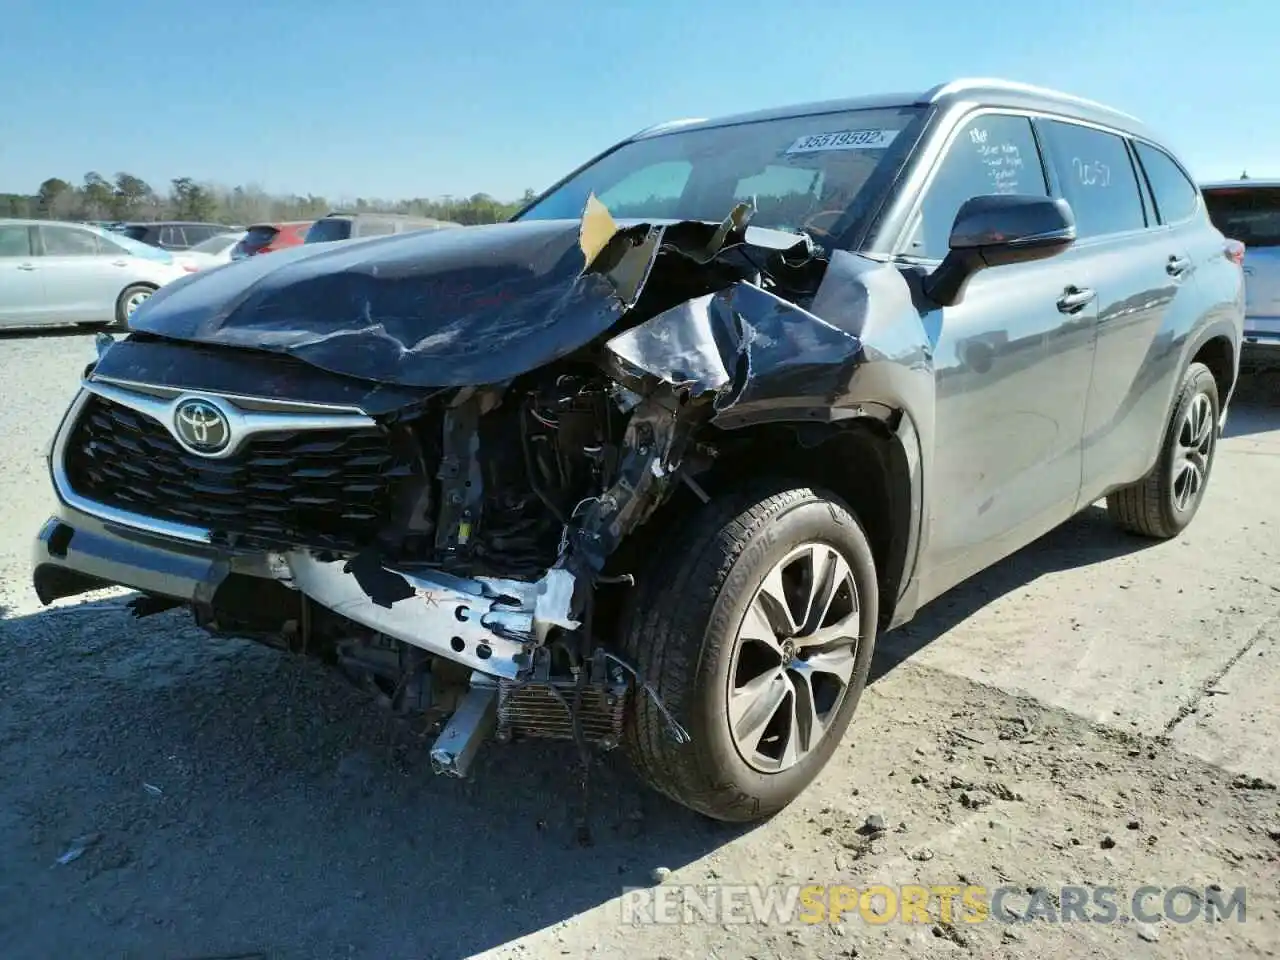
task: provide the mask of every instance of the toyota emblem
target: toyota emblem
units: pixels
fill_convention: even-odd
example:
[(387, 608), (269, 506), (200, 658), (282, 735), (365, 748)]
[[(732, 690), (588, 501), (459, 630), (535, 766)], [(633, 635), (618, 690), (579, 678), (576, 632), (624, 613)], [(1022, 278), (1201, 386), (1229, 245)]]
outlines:
[(230, 424), (225, 414), (210, 402), (198, 399), (188, 399), (177, 405), (174, 415), (174, 427), (177, 438), (183, 446), (196, 453), (209, 456), (214, 455), (225, 449), (231, 441)]

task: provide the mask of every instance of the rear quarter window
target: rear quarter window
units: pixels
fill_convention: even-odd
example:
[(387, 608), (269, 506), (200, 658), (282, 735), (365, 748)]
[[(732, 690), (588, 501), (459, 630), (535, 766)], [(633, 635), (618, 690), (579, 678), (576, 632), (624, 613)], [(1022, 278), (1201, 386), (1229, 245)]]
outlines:
[(1180, 223), (1189, 219), (1196, 213), (1199, 202), (1199, 190), (1187, 177), (1173, 159), (1164, 152), (1148, 144), (1136, 142), (1135, 148), (1155, 201), (1157, 216), (1162, 224)]

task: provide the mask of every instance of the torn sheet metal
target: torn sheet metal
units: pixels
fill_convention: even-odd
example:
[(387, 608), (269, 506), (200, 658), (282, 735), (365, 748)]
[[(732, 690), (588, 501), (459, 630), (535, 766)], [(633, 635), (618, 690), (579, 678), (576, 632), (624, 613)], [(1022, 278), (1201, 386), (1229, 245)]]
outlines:
[(304, 245), (248, 259), (162, 287), (131, 319), (132, 329), (168, 339), (283, 353), (336, 374), (409, 387), (448, 387), (501, 382), (559, 359), (608, 332), (638, 300), (666, 254), (705, 266), (717, 258), (738, 276), (751, 275), (761, 257), (805, 258), (813, 254), (806, 237), (747, 227), (751, 207), (739, 204), (721, 224), (687, 221), (619, 224), (596, 198), (590, 197), (581, 221), (520, 221), (443, 231), (406, 233), (352, 243)]
[(674, 387), (687, 389), (694, 397), (712, 393), (717, 412), (792, 397), (834, 397), (841, 394), (848, 366), (862, 348), (858, 338), (794, 304), (750, 283), (738, 282), (721, 291), (687, 301), (608, 341), (608, 348), (631, 367), (655, 376)]

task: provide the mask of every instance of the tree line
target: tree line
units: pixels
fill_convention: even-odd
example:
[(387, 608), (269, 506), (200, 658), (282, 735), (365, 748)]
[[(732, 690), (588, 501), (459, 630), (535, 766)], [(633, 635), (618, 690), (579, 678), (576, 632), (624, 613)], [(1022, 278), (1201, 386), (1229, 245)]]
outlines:
[(396, 200), (358, 198), (333, 204), (326, 197), (270, 194), (255, 186), (224, 187), (184, 177), (173, 178), (163, 194), (135, 175), (122, 171), (110, 179), (97, 172), (89, 172), (78, 184), (54, 176), (45, 180), (34, 194), (0, 193), (0, 217), (77, 220), (148, 221), (171, 219), (246, 225), (254, 223), (314, 219), (334, 210), (397, 213), (452, 221), (468, 225), (505, 221), (536, 195), (529, 189), (519, 201), (504, 202), (482, 192), (468, 197), (419, 198)]

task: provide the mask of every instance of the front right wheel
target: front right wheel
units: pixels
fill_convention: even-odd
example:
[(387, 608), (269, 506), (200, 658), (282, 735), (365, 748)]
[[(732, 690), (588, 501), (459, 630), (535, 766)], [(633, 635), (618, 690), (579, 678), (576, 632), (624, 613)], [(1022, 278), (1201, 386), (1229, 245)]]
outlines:
[(794, 800), (815, 778), (840, 744), (866, 683), (874, 646), (878, 613), (878, 580), (871, 549), (858, 519), (832, 493), (782, 482), (745, 489), (711, 502), (673, 532), (651, 558), (621, 619), (621, 650), (689, 735), (689, 743), (675, 743), (662, 710), (644, 690), (637, 690), (624, 741), (636, 770), (653, 788), (686, 807), (721, 821), (749, 821), (773, 815)]
[(1217, 445), (1220, 401), (1216, 382), (1210, 370), (1203, 363), (1195, 362), (1185, 372), (1166, 430), (1159, 459), (1148, 475), (1135, 483), (1108, 494), (1106, 502), (1109, 515), (1122, 528), (1148, 537), (1168, 539), (1176, 536), (1189, 525), (1199, 508), (1206, 490)]

